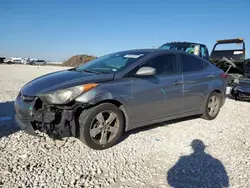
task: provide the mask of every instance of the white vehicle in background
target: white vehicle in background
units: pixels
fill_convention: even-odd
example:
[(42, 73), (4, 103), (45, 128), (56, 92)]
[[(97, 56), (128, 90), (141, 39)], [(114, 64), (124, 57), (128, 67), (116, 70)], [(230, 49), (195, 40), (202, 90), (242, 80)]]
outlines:
[(31, 63), (32, 61), (36, 61), (39, 59), (35, 58), (22, 58), (22, 64), (27, 65)]
[(21, 63), (25, 65), (29, 63), (30, 62), (30, 58), (22, 58), (22, 62)]
[(14, 57), (16, 58), (6, 57), (8, 58), (4, 59), (4, 63), (11, 64), (21, 64), (22, 62), (22, 58), (20, 58)]

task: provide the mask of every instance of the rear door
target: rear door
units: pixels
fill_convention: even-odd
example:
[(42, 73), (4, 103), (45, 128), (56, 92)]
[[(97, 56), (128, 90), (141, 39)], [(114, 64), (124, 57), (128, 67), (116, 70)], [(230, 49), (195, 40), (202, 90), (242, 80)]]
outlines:
[(183, 77), (184, 82), (183, 99), (183, 112), (185, 113), (200, 110), (205, 100), (208, 93), (211, 89), (213, 86), (214, 74), (210, 71), (208, 71), (207, 66), (208, 64), (202, 59), (196, 56), (189, 54), (180, 53), (179, 56), (181, 70)]
[(182, 104), (182, 98), (183, 82), (181, 73), (177, 70), (177, 59), (175, 53), (166, 53), (164, 54), (158, 55), (147, 62), (145, 64), (141, 65), (134, 70), (136, 72), (139, 68), (143, 66), (147, 66), (152, 67), (156, 69), (156, 75), (152, 76), (134, 77), (132, 86), (133, 102), (135, 112), (134, 113), (134, 118), (131, 118), (131, 121), (135, 124), (153, 120), (178, 114), (181, 112)]

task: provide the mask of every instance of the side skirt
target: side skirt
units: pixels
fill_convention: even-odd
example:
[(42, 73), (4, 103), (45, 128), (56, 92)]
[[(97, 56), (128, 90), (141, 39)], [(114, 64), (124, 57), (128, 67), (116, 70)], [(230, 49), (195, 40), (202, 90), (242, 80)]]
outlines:
[(128, 125), (127, 128), (126, 130), (125, 128), (125, 132), (133, 129), (146, 126), (154, 124), (163, 122), (182, 118), (196, 115), (202, 114), (202, 112), (195, 111), (191, 111), (193, 112), (184, 113), (176, 115), (163, 118), (150, 121), (137, 124), (132, 125)]

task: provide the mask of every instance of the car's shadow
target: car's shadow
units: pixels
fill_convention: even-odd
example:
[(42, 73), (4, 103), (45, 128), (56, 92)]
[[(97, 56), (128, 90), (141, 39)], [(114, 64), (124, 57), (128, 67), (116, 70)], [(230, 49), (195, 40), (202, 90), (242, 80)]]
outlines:
[(10, 135), (20, 130), (19, 128), (14, 121), (14, 103), (13, 101), (10, 101), (6, 102), (0, 102), (0, 138), (9, 136)]
[(200, 115), (193, 115), (195, 116), (191, 116), (178, 119), (172, 120), (167, 121), (159, 123), (148, 125), (134, 129), (123, 133), (123, 134), (119, 142), (119, 143), (123, 141), (129, 137), (130, 135), (137, 134), (140, 132), (151, 130), (156, 128), (165, 126), (166, 127), (172, 124), (173, 124), (184, 121), (200, 118), (202, 116)]
[(209, 154), (205, 152), (205, 144), (200, 140), (196, 139), (190, 144), (194, 152), (189, 155), (185, 156), (181, 156), (177, 162), (173, 167), (168, 170), (166, 179), (168, 183), (171, 187), (180, 188), (184, 187), (188, 188), (195, 187), (229, 187), (229, 178), (227, 174), (226, 169), (220, 161)]

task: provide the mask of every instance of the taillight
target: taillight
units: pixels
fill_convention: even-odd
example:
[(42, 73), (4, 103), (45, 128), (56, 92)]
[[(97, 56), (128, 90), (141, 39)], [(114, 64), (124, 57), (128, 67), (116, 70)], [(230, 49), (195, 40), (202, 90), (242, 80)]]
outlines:
[(221, 72), (220, 76), (223, 78), (227, 78), (228, 75), (227, 74), (223, 72), (222, 74)]

